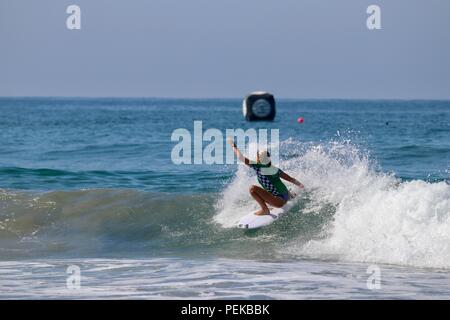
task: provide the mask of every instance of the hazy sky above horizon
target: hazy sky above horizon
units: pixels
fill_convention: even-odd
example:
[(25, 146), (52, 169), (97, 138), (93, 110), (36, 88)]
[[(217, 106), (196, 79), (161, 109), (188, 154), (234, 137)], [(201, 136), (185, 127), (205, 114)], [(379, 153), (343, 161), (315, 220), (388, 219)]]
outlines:
[[(0, 0), (0, 96), (103, 96), (188, 97), (242, 97), (251, 91), (267, 90), (282, 98), (349, 98), (450, 99), (450, 1), (434, 0), (277, 0), (46, 0)], [(378, 3), (382, 11), (382, 30), (369, 31), (366, 26), (367, 6)], [(80, 5), (82, 12), (82, 29), (73, 31), (66, 28), (66, 8), (72, 4)]]

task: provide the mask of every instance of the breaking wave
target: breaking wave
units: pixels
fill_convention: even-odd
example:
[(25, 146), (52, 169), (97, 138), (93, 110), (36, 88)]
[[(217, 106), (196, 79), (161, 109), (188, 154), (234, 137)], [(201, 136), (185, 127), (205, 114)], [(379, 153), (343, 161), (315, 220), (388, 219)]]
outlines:
[(297, 199), (289, 213), (269, 227), (255, 231), (243, 231), (234, 227), (239, 218), (258, 208), (248, 194), (248, 189), (256, 180), (253, 172), (245, 166), (239, 166), (233, 178), (220, 193), (175, 194), (121, 189), (100, 189), (40, 192), (0, 189), (0, 259), (63, 256), (77, 257), (134, 256), (195, 254), (245, 258), (275, 258), (292, 257), (395, 264), (437, 268), (450, 268), (450, 187), (447, 181), (429, 182), (419, 180), (403, 181), (391, 174), (384, 173), (370, 157), (369, 153), (360, 149), (349, 141), (335, 141), (320, 143), (303, 143), (290, 139), (281, 144), (282, 169), (301, 180), (307, 188)]

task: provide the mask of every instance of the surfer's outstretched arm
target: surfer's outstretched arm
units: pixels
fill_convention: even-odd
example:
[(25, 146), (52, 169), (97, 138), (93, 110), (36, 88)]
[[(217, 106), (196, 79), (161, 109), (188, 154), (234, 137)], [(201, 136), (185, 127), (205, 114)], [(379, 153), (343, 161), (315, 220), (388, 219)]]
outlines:
[(285, 173), (286, 172), (281, 171), (280, 175), (280, 179), (281, 178), (294, 184), (301, 188), (304, 188), (304, 185), (300, 182), (294, 178)]
[(237, 147), (233, 140), (230, 138), (228, 138), (227, 141), (230, 145), (231, 146), (233, 151), (239, 160), (247, 165), (250, 165), (250, 161), (248, 158), (244, 157), (240, 151)]

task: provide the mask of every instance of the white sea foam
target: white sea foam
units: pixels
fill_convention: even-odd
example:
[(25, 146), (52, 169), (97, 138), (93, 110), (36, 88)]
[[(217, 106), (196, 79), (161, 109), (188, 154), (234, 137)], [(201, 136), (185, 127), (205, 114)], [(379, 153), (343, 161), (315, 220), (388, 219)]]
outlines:
[[(383, 266), (382, 281), (382, 290), (372, 290), (367, 287), (367, 265), (352, 263), (328, 263), (304, 260), (278, 262), (231, 259), (196, 259), (152, 258), (136, 260), (126, 259), (72, 259), (36, 261), (16, 261), (0, 262), (0, 299), (7, 299), (400, 299), (448, 299), (450, 295), (449, 286), (450, 273), (417, 270), (411, 267)], [(71, 289), (66, 286), (68, 274), (66, 269), (72, 265), (79, 266), (81, 274), (80, 289)]]
[(314, 256), (337, 255), (346, 260), (358, 261), (377, 262), (439, 268), (450, 268), (450, 188), (445, 182), (435, 183), (427, 183), (423, 181), (402, 182), (396, 189), (378, 184), (371, 185), (364, 189), (341, 201), (337, 206), (334, 223), (330, 227), (329, 236), (319, 241), (312, 240), (306, 244), (296, 244), (289, 250)]
[[(281, 167), (304, 183), (309, 193), (308, 200), (301, 212), (292, 212), (291, 214), (319, 213), (324, 206), (334, 207), (334, 217), (330, 223), (324, 223), (322, 237), (306, 240), (302, 235), (294, 236), (290, 245), (280, 251), (319, 258), (332, 257), (348, 261), (374, 262), (438, 268), (450, 268), (450, 186), (445, 182), (430, 183), (420, 180), (403, 182), (391, 175), (381, 172), (369, 161), (369, 157), (349, 142), (335, 142), (305, 146), (289, 139), (283, 143), (281, 151), (295, 156), (282, 162)], [(224, 190), (222, 199), (218, 202), (215, 220), (225, 227), (231, 227), (237, 219), (257, 207), (248, 195), (247, 188), (255, 181), (246, 168), (240, 167), (233, 182)]]

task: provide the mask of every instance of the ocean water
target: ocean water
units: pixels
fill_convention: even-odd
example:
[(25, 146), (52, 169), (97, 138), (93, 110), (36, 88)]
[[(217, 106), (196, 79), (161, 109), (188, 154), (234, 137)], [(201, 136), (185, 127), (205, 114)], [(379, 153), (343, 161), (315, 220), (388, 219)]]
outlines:
[[(450, 101), (278, 100), (276, 121), (251, 123), (243, 121), (240, 99), (222, 100), (22, 98), (0, 98), (0, 298), (82, 298), (214, 299), (221, 298), (252, 299), (305, 299), (450, 298)], [(281, 168), (304, 183), (306, 188), (287, 215), (267, 228), (255, 231), (245, 231), (235, 228), (237, 219), (258, 208), (248, 194), (248, 188), (257, 181), (252, 171), (241, 165), (175, 165), (171, 160), (173, 130), (184, 128), (193, 132), (194, 121), (200, 120), (204, 129), (279, 129)], [(77, 265), (82, 273), (80, 290), (69, 290), (67, 267)], [(373, 269), (379, 270), (380, 287), (374, 288), (369, 284)], [(306, 118), (302, 125), (295, 121), (299, 116)]]

